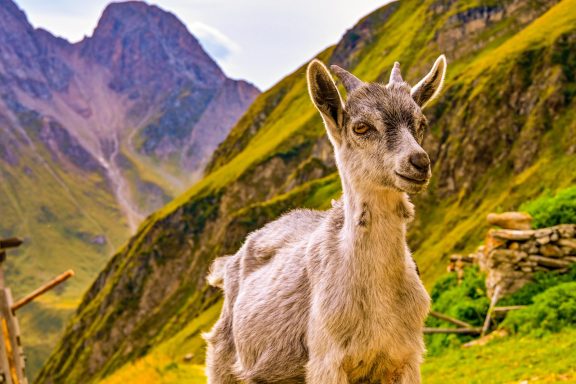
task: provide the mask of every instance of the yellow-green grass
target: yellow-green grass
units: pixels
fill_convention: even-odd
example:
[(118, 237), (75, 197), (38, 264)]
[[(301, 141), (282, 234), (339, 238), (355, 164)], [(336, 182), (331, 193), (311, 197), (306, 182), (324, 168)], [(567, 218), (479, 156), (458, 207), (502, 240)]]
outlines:
[(496, 339), (483, 346), (476, 346), (468, 348), (457, 348), (448, 350), (441, 355), (428, 358), (422, 368), (423, 382), (429, 384), (459, 384), (494, 384), (527, 382), (532, 383), (576, 383), (576, 348), (576, 329), (566, 329), (556, 334), (548, 334), (541, 337), (531, 336), (515, 336)]
[(124, 365), (112, 375), (101, 380), (100, 384), (149, 383), (157, 383), (168, 384), (172, 383), (185, 384), (206, 383), (203, 366), (184, 361), (187, 355), (192, 355), (196, 358), (205, 354), (204, 342), (201, 336), (201, 332), (207, 332), (218, 316), (223, 303), (219, 302), (208, 309), (174, 336), (151, 350), (145, 357)]
[[(423, 383), (430, 384), (459, 384), (495, 384), (528, 382), (533, 383), (576, 383), (576, 354), (570, 352), (576, 350), (576, 329), (566, 329), (558, 333), (541, 336), (525, 335), (508, 336), (495, 339), (486, 344), (466, 348), (462, 347), (449, 349), (437, 356), (427, 358), (422, 367)], [(198, 351), (198, 344), (202, 342), (197, 330), (210, 328), (208, 323), (201, 324), (195, 322), (173, 338), (155, 348), (144, 357), (124, 366), (113, 374), (98, 383), (103, 384), (157, 383), (168, 384), (205, 384), (206, 379), (201, 365), (186, 363), (183, 358), (191, 351)], [(200, 321), (204, 322), (208, 317), (213, 322), (214, 313), (210, 313)]]
[[(81, 174), (55, 163), (50, 154), (38, 147), (36, 152), (24, 150), (16, 167), (6, 167), (0, 163), (0, 237), (17, 236), (25, 240), (21, 248), (9, 251), (7, 259), (3, 266), (6, 274), (6, 283), (11, 289), (15, 300), (19, 298), (68, 269), (75, 269), (75, 277), (18, 311), (22, 333), (22, 341), (28, 356), (29, 375), (34, 375), (59, 337), (63, 325), (72, 313), (85, 289), (104, 265), (114, 249), (119, 246), (129, 233), (113, 196), (106, 186), (106, 182), (99, 174), (86, 172)], [(107, 239), (105, 244), (97, 244), (92, 241), (99, 235)]]

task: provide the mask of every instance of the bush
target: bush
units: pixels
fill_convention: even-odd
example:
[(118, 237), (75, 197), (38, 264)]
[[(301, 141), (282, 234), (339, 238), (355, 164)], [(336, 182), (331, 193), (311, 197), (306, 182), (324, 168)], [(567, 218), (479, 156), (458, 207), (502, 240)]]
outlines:
[(554, 195), (547, 193), (532, 201), (522, 204), (520, 208), (521, 211), (526, 211), (534, 217), (533, 224), (533, 228), (543, 228), (561, 224), (565, 224), (576, 223), (576, 185), (563, 190)]
[[(489, 307), (489, 299), (487, 299), (484, 276), (479, 271), (477, 267), (464, 269), (464, 276), (461, 284), (457, 285), (457, 277), (455, 273), (448, 274), (439, 279), (432, 289), (431, 293), (432, 301), (432, 310), (437, 311), (466, 322), (476, 326), (481, 326), (483, 322)], [(434, 355), (439, 353), (445, 349), (452, 346), (456, 346), (472, 339), (473, 337), (469, 335), (445, 334), (434, 334), (432, 335), (426, 335), (425, 338), (429, 355)], [(444, 321), (443, 321), (430, 316), (426, 322), (426, 327), (456, 327)]]
[(498, 305), (502, 306), (519, 305), (528, 305), (533, 304), (535, 296), (557, 285), (568, 282), (576, 281), (576, 264), (572, 264), (568, 273), (562, 274), (555, 272), (539, 272), (534, 275), (532, 282), (524, 286), (519, 290), (511, 295), (499, 301)]
[(544, 331), (557, 332), (565, 327), (576, 326), (576, 282), (567, 282), (553, 287), (534, 297), (534, 304), (520, 310), (514, 311), (508, 314), (501, 327), (513, 333), (536, 333)]

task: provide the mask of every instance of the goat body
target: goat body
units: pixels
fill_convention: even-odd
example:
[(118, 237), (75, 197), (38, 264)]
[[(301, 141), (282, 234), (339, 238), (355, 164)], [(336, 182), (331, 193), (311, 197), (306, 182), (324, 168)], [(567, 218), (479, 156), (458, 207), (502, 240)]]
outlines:
[[(221, 317), (208, 337), (210, 377), (213, 383), (260, 382), (304, 383), (308, 371), (308, 381), (312, 383), (328, 383), (338, 370), (352, 383), (380, 383), (383, 378), (401, 377), (404, 371), (418, 369), (423, 350), (422, 324), (429, 308), (429, 298), (418, 277), (414, 263), (404, 241), (403, 217), (364, 210), (362, 226), (356, 225), (360, 233), (354, 247), (348, 247), (344, 233), (344, 203), (338, 202), (330, 211), (295, 210), (250, 235), (238, 253), (225, 259), (225, 267), (215, 273), (223, 275), (225, 302)], [(322, 364), (324, 359), (333, 361), (333, 366)], [(315, 348), (314, 354), (309, 353), (310, 348)], [(311, 356), (321, 361), (310, 361)]]
[(406, 242), (406, 223), (413, 217), (413, 207), (406, 194), (424, 190), (431, 176), (430, 159), (421, 146), (427, 124), (421, 109), (439, 92), (447, 65), (442, 55), (436, 62), (431, 72), (412, 88), (402, 80), (398, 62), (394, 66), (389, 84), (365, 83), (341, 68), (332, 66), (349, 94), (345, 104), (327, 68), (317, 60), (310, 62), (307, 75), (311, 98), (323, 119), (334, 150), (343, 189), (343, 197), (327, 211), (295, 210), (249, 235), (243, 246), (235, 255), (217, 259), (208, 281), (224, 289), (224, 304), (220, 318), (206, 338), (208, 343), (207, 372), (210, 384), (257, 383), (308, 383), (312, 384), (387, 383), (420, 384), (419, 368), (424, 353), (423, 326), (431, 301), (421, 282)]

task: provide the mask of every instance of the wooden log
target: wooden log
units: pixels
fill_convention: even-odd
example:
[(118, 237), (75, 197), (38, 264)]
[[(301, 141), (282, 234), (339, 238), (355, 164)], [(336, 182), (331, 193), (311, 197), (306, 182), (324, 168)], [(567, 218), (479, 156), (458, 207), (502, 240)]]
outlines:
[(508, 262), (517, 263), (522, 260), (528, 257), (528, 254), (525, 252), (516, 250), (508, 249), (494, 249), (489, 256), (490, 258), (500, 262)]
[(464, 328), (475, 328), (470, 324), (465, 322), (451, 317), (441, 313), (434, 311), (430, 311), (430, 315), (439, 319), (446, 321)]
[(576, 239), (563, 239), (565, 238), (558, 240), (558, 243), (560, 246), (576, 249)]
[(22, 240), (17, 238), (9, 238), (7, 239), (0, 239), (0, 249), (4, 249), (13, 248), (19, 247), (22, 243)]
[(424, 334), (447, 334), (451, 333), (462, 334), (480, 334), (481, 332), (481, 328), (424, 328)]
[(54, 279), (48, 283), (39, 288), (23, 298), (17, 301), (12, 307), (12, 311), (14, 312), (25, 305), (32, 301), (39, 296), (46, 292), (65, 281), (74, 275), (74, 270), (68, 270)]
[(528, 307), (525, 305), (517, 305), (515, 306), (511, 306), (495, 307), (493, 308), (493, 312), (496, 313), (503, 313), (514, 310), (522, 309)]
[(564, 224), (554, 227), (558, 230), (559, 234), (562, 238), (573, 238), (576, 233), (576, 225), (574, 224)]
[(488, 312), (486, 316), (484, 324), (481, 331), (481, 338), (485, 335), (489, 328), (492, 314), (495, 306), (499, 298), (501, 286), (496, 286), (495, 290), (492, 297)]
[(452, 262), (461, 261), (465, 263), (475, 263), (476, 259), (476, 257), (472, 254), (468, 255), (464, 255), (454, 254), (450, 256), (449, 259)]

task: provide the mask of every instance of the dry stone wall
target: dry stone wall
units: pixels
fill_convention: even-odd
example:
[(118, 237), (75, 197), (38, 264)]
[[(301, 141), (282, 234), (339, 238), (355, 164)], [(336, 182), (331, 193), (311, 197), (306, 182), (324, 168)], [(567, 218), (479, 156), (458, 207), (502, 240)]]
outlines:
[(501, 227), (503, 229), (490, 229), (486, 237), (485, 244), (481, 245), (476, 252), (468, 255), (451, 255), (448, 270), (457, 272), (459, 281), (463, 278), (463, 268), (468, 265), (477, 264), (486, 275), (486, 282), (487, 292), (491, 299), (498, 286), (500, 297), (513, 293), (532, 280), (536, 272), (547, 271), (566, 272), (576, 260), (576, 224), (566, 224), (540, 229), (530, 229), (532, 218), (527, 212), (505, 212), (503, 213), (492, 213), (487, 216), (487, 221), (492, 225)]
[(535, 273), (541, 271), (556, 271), (563, 272), (567, 271), (572, 263), (576, 262), (576, 224), (566, 224), (543, 229), (529, 230), (493, 229), (489, 230), (484, 246), (474, 255), (481, 270), (486, 273), (486, 283), (488, 294), (491, 297), (496, 287), (500, 285), (500, 296), (514, 292), (530, 281)]

